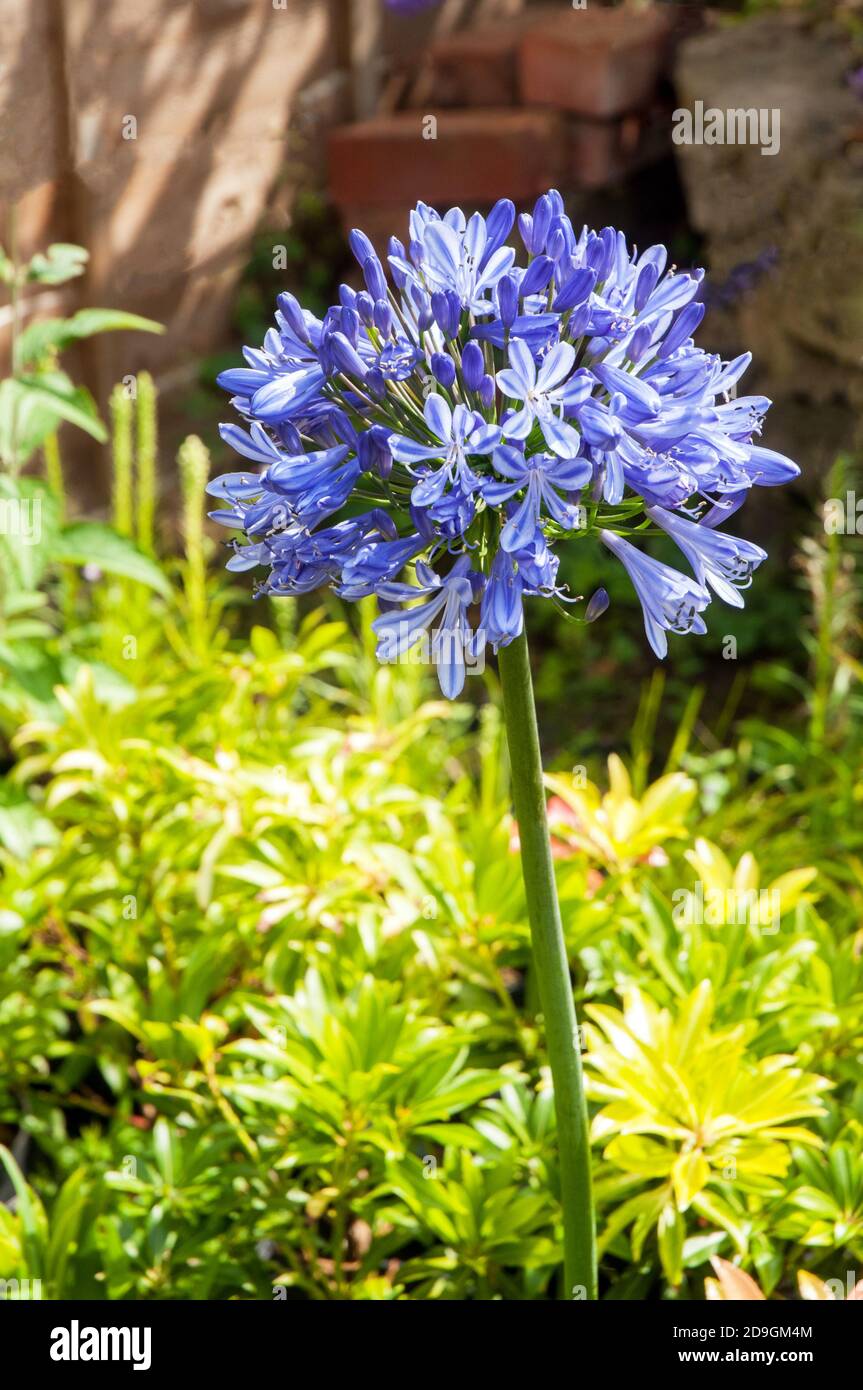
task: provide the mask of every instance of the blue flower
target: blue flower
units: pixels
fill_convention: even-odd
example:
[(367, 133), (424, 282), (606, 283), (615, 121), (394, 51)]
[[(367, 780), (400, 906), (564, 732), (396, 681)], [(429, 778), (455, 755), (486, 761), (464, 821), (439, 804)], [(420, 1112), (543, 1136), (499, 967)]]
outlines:
[[(761, 443), (768, 398), (736, 393), (750, 354), (724, 360), (696, 343), (705, 303), (703, 272), (671, 269), (662, 245), (638, 253), (614, 227), (574, 229), (559, 191), (549, 190), (517, 222), (528, 260), (519, 265), (510, 238), (515, 218), (513, 202), (502, 198), (486, 217), (419, 204), (410, 215), (407, 242), (391, 237), (384, 260), (358, 228), (348, 238), (362, 275), (362, 288), (340, 285), (337, 301), (319, 320), (288, 294), (279, 295), (274, 323), (260, 348), (245, 348), (243, 363), (219, 375), (241, 422), (222, 427), (222, 438), (242, 457), (242, 468), (210, 483), (215, 519), (233, 532), (229, 569), (267, 571), (259, 591), (288, 596), (326, 585), (349, 601), (375, 594), (382, 605), (414, 605), (378, 620), (381, 638), (414, 646), (425, 633), (446, 694), (462, 688), (466, 664), (489, 642), (496, 650), (521, 632), (526, 598), (572, 601), (557, 583), (558, 547), (576, 527), (583, 541), (601, 539), (624, 563), (641, 601), (649, 640), (658, 655), (665, 656), (668, 631), (705, 632), (703, 613), (713, 593), (738, 606), (764, 551), (717, 529), (742, 506), (753, 487), (783, 485), (798, 474), (797, 464)], [(689, 562), (693, 579), (652, 559), (629, 542), (648, 522), (669, 533)], [(583, 616), (591, 622), (608, 604), (598, 589)], [(451, 629), (459, 651), (443, 652), (437, 632)]]
[(432, 442), (424, 442), (402, 434), (391, 434), (388, 444), (393, 458), (415, 471), (416, 466), (433, 459), (443, 460), (442, 467), (434, 471), (426, 469), (424, 478), (413, 488), (412, 499), (416, 505), (429, 505), (439, 501), (447, 485), (457, 483), (468, 492), (473, 491), (480, 482), (467, 463), (467, 455), (488, 455), (495, 449), (502, 435), (499, 427), (486, 424), (481, 416), (460, 403), (453, 411), (442, 395), (432, 394), (426, 400), (423, 413), (428, 433), (432, 436)]
[(416, 346), (402, 339), (386, 344), (378, 357), (378, 367), (384, 380), (402, 381), (410, 377), (423, 357)]
[(561, 499), (560, 492), (570, 493), (582, 489), (591, 480), (592, 470), (590, 462), (584, 458), (562, 459), (552, 454), (541, 454), (525, 457), (516, 447), (503, 445), (494, 452), (493, 465), (508, 481), (486, 483), (483, 488), (484, 499), (496, 507), (524, 489), (524, 498), (502, 530), (500, 541), (503, 550), (513, 552), (541, 541), (540, 526), (543, 504), (547, 514), (565, 530), (574, 530), (578, 525), (580, 514), (576, 506)]
[(387, 583), (378, 586), (378, 595), (391, 603), (425, 597), (425, 601), (412, 608), (390, 611), (375, 619), (372, 625), (378, 639), (378, 659), (388, 663), (397, 660), (428, 635), (431, 625), (441, 618), (431, 640), (431, 652), (443, 694), (454, 699), (462, 690), (465, 678), (465, 655), (471, 656), (474, 649), (474, 636), (466, 615), (469, 606), (476, 601), (478, 588), (484, 583), (483, 577), (471, 572), (469, 558), (463, 554), (444, 578), (420, 561), (416, 567), (418, 585)]
[(657, 507), (646, 507), (646, 514), (672, 537), (689, 562), (698, 581), (703, 586), (709, 584), (720, 597), (733, 606), (743, 607), (743, 600), (738, 589), (750, 587), (753, 571), (767, 558), (766, 552), (756, 544), (717, 531)]
[(622, 562), (630, 577), (642, 607), (646, 634), (653, 650), (661, 660), (667, 653), (666, 632), (703, 634), (707, 628), (700, 614), (711, 600), (707, 590), (671, 567), (640, 552), (631, 543), (604, 529), (599, 538)]
[(529, 346), (517, 337), (509, 345), (509, 367), (497, 373), (497, 386), (506, 396), (523, 402), (522, 409), (504, 420), (504, 431), (508, 439), (525, 441), (537, 419), (549, 449), (563, 457), (574, 458), (580, 451), (580, 438), (577, 430), (563, 420), (562, 416), (565, 405), (581, 404), (590, 393), (592, 379), (589, 373), (576, 373), (569, 382), (576, 355), (571, 343), (558, 343), (547, 353), (538, 370)]
[(482, 598), (478, 640), (487, 642), (495, 652), (519, 636), (523, 627), (523, 598), (527, 595), (551, 595), (557, 593), (556, 582), (558, 560), (540, 536), (530, 544), (514, 552), (507, 551), (502, 547), (496, 552)]
[(516, 558), (501, 547), (496, 553), (482, 599), (480, 618), (480, 632), (496, 652), (501, 645), (507, 645), (522, 633), (524, 619), (523, 610), (524, 584)]
[[(515, 256), (514, 250), (500, 245), (497, 239), (497, 227), (490, 238), (487, 221), (477, 212), (467, 222), (458, 208), (442, 219), (430, 209), (423, 209), (422, 215), (414, 214), (412, 249), (415, 259), (413, 264), (391, 256), (389, 260), (418, 285), (429, 291), (452, 292), (457, 295), (462, 308), (476, 314), (488, 313), (493, 306), (488, 296), (499, 280), (512, 266)], [(498, 224), (508, 218), (511, 226), (514, 209), (507, 199), (498, 204), (488, 221), (496, 217)]]

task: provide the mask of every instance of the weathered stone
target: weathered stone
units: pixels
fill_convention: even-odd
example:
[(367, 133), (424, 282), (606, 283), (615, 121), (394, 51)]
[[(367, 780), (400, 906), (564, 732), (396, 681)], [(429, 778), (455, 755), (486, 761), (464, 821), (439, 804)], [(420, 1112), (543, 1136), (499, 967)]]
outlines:
[[(745, 340), (762, 366), (767, 395), (793, 388), (822, 401), (841, 395), (863, 402), (863, 146), (853, 136), (860, 123), (860, 105), (846, 81), (853, 55), (849, 38), (831, 27), (813, 30), (783, 16), (770, 16), (687, 40), (679, 51), (676, 75), (679, 107), (692, 110), (696, 101), (723, 111), (753, 108), (779, 112), (779, 149), (775, 155), (763, 155), (758, 144), (675, 144), (693, 225), (706, 237), (707, 257), (728, 325), (723, 334), (731, 346)], [(734, 286), (737, 267), (767, 266), (737, 303), (725, 305), (721, 287)], [(712, 314), (711, 333), (718, 339), (723, 336), (722, 314)]]

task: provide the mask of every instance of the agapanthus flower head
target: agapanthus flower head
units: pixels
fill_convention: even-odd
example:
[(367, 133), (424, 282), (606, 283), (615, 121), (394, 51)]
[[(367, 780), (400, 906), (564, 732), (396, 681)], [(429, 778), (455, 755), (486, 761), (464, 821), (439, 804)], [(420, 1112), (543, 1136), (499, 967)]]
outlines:
[[(575, 230), (555, 189), (516, 221), (523, 257), (508, 240), (516, 225), (515, 206), (504, 198), (485, 216), (418, 205), (410, 217), (407, 243), (391, 237), (385, 263), (362, 231), (350, 233), (364, 288), (340, 287), (339, 300), (320, 320), (284, 293), (262, 349), (245, 349), (246, 364), (219, 377), (244, 423), (223, 426), (223, 437), (247, 462), (244, 469), (213, 480), (214, 518), (246, 538), (234, 543), (229, 569), (267, 571), (258, 591), (285, 596), (328, 586), (347, 600), (377, 595), (383, 614), (374, 623), (381, 660), (393, 660), (426, 642), (446, 696), (454, 697), (486, 645), (498, 651), (523, 630), (525, 597), (546, 598), (591, 623), (609, 606), (602, 586), (582, 609), (557, 581), (560, 543), (601, 543), (622, 563), (641, 602), (648, 639), (659, 657), (666, 655), (668, 633), (705, 633), (704, 613), (714, 596), (738, 606), (765, 551), (718, 528), (739, 509), (752, 487), (781, 485), (799, 473), (795, 463), (758, 442), (768, 399), (734, 394), (750, 355), (727, 361), (696, 346), (693, 336), (703, 316), (702, 272), (670, 269), (662, 245), (638, 253), (615, 228)], [(645, 545), (659, 532), (674, 541), (690, 574), (651, 557)]]

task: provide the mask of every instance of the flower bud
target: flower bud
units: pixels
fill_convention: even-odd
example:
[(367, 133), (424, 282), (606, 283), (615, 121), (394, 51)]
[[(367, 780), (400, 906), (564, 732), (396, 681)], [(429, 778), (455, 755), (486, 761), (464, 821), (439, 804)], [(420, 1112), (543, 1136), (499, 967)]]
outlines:
[(373, 318), (375, 326), (384, 337), (389, 337), (393, 330), (394, 318), (392, 309), (387, 299), (379, 299), (374, 303)]
[(462, 354), (462, 371), (465, 384), (468, 390), (474, 392), (478, 390), (485, 372), (484, 356), (482, 350), (476, 342), (471, 341), (466, 344)]
[(369, 292), (375, 300), (387, 298), (387, 285), (385, 276), (380, 262), (376, 255), (367, 258), (362, 265), (363, 275)]
[(279, 295), (277, 301), (280, 310), (287, 322), (290, 329), (302, 342), (306, 343), (310, 341), (302, 309), (295, 297), (291, 293), (284, 292)]
[(431, 369), (436, 379), (445, 389), (449, 390), (455, 382), (456, 372), (455, 364), (450, 356), (444, 353), (433, 353), (431, 357)]
[(365, 261), (372, 257), (377, 258), (373, 245), (365, 233), (358, 229), (353, 229), (350, 233), (348, 239), (351, 251), (360, 265), (363, 266)]
[(554, 262), (549, 256), (542, 254), (536, 257), (526, 271), (520, 286), (521, 297), (525, 298), (544, 289), (547, 285), (554, 271)]
[(607, 591), (602, 587), (595, 591), (588, 603), (585, 613), (585, 623), (591, 623), (597, 619), (608, 609), (610, 602)]
[(356, 347), (358, 342), (360, 321), (359, 316), (354, 308), (343, 308), (341, 312), (341, 330), (353, 347)]
[(346, 375), (358, 378), (362, 380), (366, 377), (367, 369), (353, 346), (344, 334), (340, 332), (334, 332), (329, 339), (329, 345), (336, 363)]
[(440, 292), (432, 293), (431, 300), (431, 309), (434, 319), (446, 339), (455, 337), (458, 331), (461, 313), (461, 307), (458, 295), (452, 291)]
[(374, 301), (367, 291), (362, 291), (357, 295), (355, 307), (363, 323), (367, 326), (371, 324), (373, 320)]
[(506, 329), (510, 328), (517, 317), (518, 309), (519, 290), (517, 282), (514, 276), (506, 273), (500, 280), (497, 287), (498, 303), (501, 319)]

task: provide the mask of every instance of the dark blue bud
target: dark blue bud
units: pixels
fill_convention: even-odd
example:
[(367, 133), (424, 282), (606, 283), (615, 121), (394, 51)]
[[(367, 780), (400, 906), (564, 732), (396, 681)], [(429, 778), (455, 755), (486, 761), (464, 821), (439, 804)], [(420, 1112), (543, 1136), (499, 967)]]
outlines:
[(283, 421), (277, 423), (272, 427), (276, 436), (287, 452), (293, 455), (303, 453), (303, 447), (301, 437), (296, 426), (291, 421)]
[(456, 374), (455, 365), (451, 357), (443, 353), (433, 353), (431, 357), (431, 369), (437, 381), (447, 390), (451, 388), (455, 380)]
[(309, 343), (309, 334), (300, 304), (292, 294), (286, 292), (279, 294), (277, 301), (278, 306), (285, 318), (291, 331), (304, 343)]
[(409, 290), (410, 298), (416, 310), (418, 318), (418, 324), (423, 332), (430, 327), (434, 320), (434, 316), (432, 312), (431, 299), (427, 291), (417, 284), (411, 284)]
[(375, 452), (374, 443), (370, 436), (369, 432), (363, 432), (358, 435), (356, 447), (357, 460), (361, 469), (365, 472), (371, 469)]
[(378, 367), (374, 367), (369, 369), (365, 378), (365, 387), (376, 400), (383, 400), (386, 396), (386, 383), (382, 373)]
[(533, 212), (533, 254), (538, 254), (544, 250), (553, 214), (553, 206), (550, 198), (544, 194), (538, 199)]
[(386, 430), (380, 431), (380, 427), (374, 427), (359, 434), (357, 438), (356, 447), (358, 461), (364, 472), (373, 471), (381, 477), (388, 477), (392, 469), (392, 458), (388, 445), (388, 434)]
[(461, 312), (461, 306), (459, 296), (453, 291), (439, 291), (432, 294), (431, 299), (431, 309), (434, 319), (446, 339), (457, 335), (460, 322)]
[(657, 353), (660, 358), (668, 357), (681, 346), (695, 331), (699, 325), (705, 313), (705, 304), (696, 302), (689, 304), (681, 310), (672, 326), (666, 335)]
[(650, 262), (643, 266), (637, 279), (634, 298), (634, 307), (636, 312), (640, 312), (644, 307), (657, 283), (658, 277), (658, 269), (654, 263)]
[(596, 271), (598, 281), (603, 282), (606, 278), (610, 269), (613, 255), (613, 246), (605, 236), (604, 232), (598, 236), (594, 235), (588, 245), (585, 259), (589, 267)]
[(581, 337), (587, 330), (590, 320), (590, 305), (587, 301), (574, 309), (568, 322), (567, 329), (567, 337), (573, 339)]
[(329, 339), (329, 345), (333, 356), (339, 368), (349, 376), (357, 377), (362, 380), (367, 376), (367, 369), (352, 345), (342, 332), (334, 332)]
[(387, 284), (383, 269), (377, 256), (373, 255), (367, 258), (362, 264), (363, 274), (367, 288), (373, 299), (385, 299), (387, 295)]
[(462, 356), (462, 371), (465, 384), (468, 390), (474, 392), (478, 390), (485, 372), (484, 356), (482, 350), (476, 342), (470, 341), (465, 346)]
[(582, 268), (573, 272), (562, 286), (553, 303), (553, 309), (557, 312), (564, 312), (584, 303), (588, 298), (596, 282), (596, 275), (593, 270)]
[(361, 291), (356, 298), (356, 309), (363, 323), (368, 326), (372, 323), (373, 319), (374, 302), (370, 294), (366, 291)]
[(588, 603), (585, 613), (585, 622), (591, 623), (601, 616), (608, 608), (610, 603), (609, 596), (604, 588), (600, 588), (594, 592)]
[(346, 443), (352, 448), (356, 448), (358, 436), (353, 424), (346, 412), (339, 407), (333, 407), (329, 417), (330, 426), (334, 434), (341, 442)]
[(358, 342), (360, 322), (359, 316), (354, 308), (343, 308), (341, 314), (341, 330), (353, 347), (356, 347)]
[(639, 362), (650, 344), (653, 330), (652, 325), (644, 324), (636, 329), (631, 338), (627, 352), (629, 359), (634, 363)]
[(513, 202), (507, 198), (502, 198), (494, 205), (486, 220), (486, 227), (487, 237), (482, 259), (482, 264), (486, 263), (493, 253), (502, 246), (509, 234), (515, 218), (515, 208)]
[(502, 322), (505, 328), (511, 328), (518, 313), (519, 289), (516, 279), (512, 274), (506, 274), (500, 280), (497, 287), (498, 305)]
[(425, 543), (436, 538), (433, 523), (426, 509), (411, 502), (409, 509), (412, 521), (416, 531)]
[(375, 302), (374, 309), (374, 325), (384, 337), (389, 337), (393, 328), (394, 318), (392, 309), (387, 299), (380, 299)]
[(527, 269), (521, 282), (520, 291), (522, 298), (537, 293), (546, 287), (554, 271), (554, 261), (548, 256), (540, 253), (531, 263)]
[(495, 391), (495, 383), (492, 376), (487, 374), (482, 377), (478, 387), (478, 395), (481, 403), (484, 409), (489, 409), (492, 405), (494, 401)]
[(365, 233), (358, 229), (353, 229), (348, 236), (349, 244), (352, 252), (361, 267), (368, 258), (376, 258), (376, 252), (370, 240)]
[(517, 221), (518, 229), (525, 247), (529, 254), (532, 254), (533, 248), (533, 217), (529, 214), (519, 214)]
[(376, 525), (382, 536), (387, 539), (394, 540), (398, 538), (398, 528), (390, 515), (382, 509), (378, 508), (374, 508), (369, 514), (369, 519), (373, 518)]
[(547, 241), (546, 252), (556, 262), (560, 261), (566, 250), (566, 239), (562, 230), (558, 227), (552, 231)]
[(391, 431), (386, 426), (378, 425), (374, 425), (368, 432), (375, 441), (377, 447), (382, 450), (389, 452), (389, 442)]
[[(397, 238), (391, 235), (388, 245), (388, 251), (389, 257), (396, 257), (402, 260), (406, 260), (406, 254), (404, 244)], [(404, 289), (407, 279), (405, 272), (393, 266), (390, 261), (390, 272), (394, 281), (399, 289)]]

